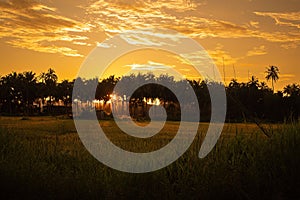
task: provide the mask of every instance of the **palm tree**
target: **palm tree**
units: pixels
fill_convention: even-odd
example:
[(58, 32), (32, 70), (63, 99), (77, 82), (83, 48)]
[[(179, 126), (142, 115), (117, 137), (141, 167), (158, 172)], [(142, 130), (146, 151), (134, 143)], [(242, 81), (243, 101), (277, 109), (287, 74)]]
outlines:
[(296, 96), (300, 94), (300, 85), (293, 83), (295, 84), (291, 84), (290, 86), (290, 84), (285, 87), (283, 93), (287, 96), (292, 97)]
[(65, 110), (66, 114), (68, 114), (68, 108), (67, 110), (68, 105), (71, 105), (72, 101), (72, 94), (73, 86), (74, 82), (70, 82), (67, 80), (65, 80), (58, 84), (57, 89), (56, 97), (64, 102)]
[(51, 68), (49, 68), (47, 72), (48, 73), (43, 73), (40, 75), (40, 79), (47, 85), (52, 85), (50, 86), (56, 85), (58, 78), (55, 71)]
[(50, 67), (46, 73), (41, 73), (41, 75), (39, 77), (41, 81), (40, 89), (42, 89), (41, 93), (43, 94), (43, 99), (48, 97), (49, 99), (48, 103), (50, 104), (50, 111), (53, 104), (54, 97), (56, 96), (57, 91), (57, 82), (58, 78), (55, 71), (52, 69)]
[(252, 88), (256, 88), (257, 89), (259, 85), (259, 83), (258, 79), (254, 76), (252, 76), (250, 80), (247, 84), (248, 84), (248, 87)]
[(272, 85), (273, 92), (274, 94), (274, 82), (276, 82), (279, 78), (279, 70), (277, 66), (269, 66), (269, 69), (268, 67), (265, 73), (267, 73), (266, 77), (265, 77), (268, 82), (271, 78), (272, 81)]
[(25, 109), (26, 114), (29, 114), (29, 108), (32, 107), (33, 103), (37, 96), (37, 92), (36, 83), (37, 79), (35, 75), (37, 75), (31, 71), (27, 71), (29, 72), (22, 72), (24, 73), (20, 74), (20, 78), (23, 86), (23, 98)]

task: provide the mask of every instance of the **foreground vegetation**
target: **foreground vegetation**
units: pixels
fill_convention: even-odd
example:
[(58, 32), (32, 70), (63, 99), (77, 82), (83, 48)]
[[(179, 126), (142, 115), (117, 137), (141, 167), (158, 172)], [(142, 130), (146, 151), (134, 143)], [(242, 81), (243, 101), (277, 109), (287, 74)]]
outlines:
[[(18, 199), (22, 198), (39, 199), (217, 199), (299, 199), (300, 195), (299, 189), (300, 183), (300, 141), (299, 124), (279, 125), (265, 125), (265, 129), (269, 131), (270, 138), (266, 137), (254, 124), (226, 124), (222, 136), (213, 150), (205, 159), (199, 159), (197, 155), (199, 151), (201, 142), (209, 124), (201, 123), (197, 137), (188, 152), (173, 164), (161, 170), (152, 173), (142, 174), (130, 174), (116, 171), (105, 166), (92, 157), (83, 146), (78, 137), (72, 120), (48, 117), (38, 118), (9, 118), (1, 117), (0, 122), (0, 167), (1, 199)], [(178, 128), (178, 122), (168, 122), (162, 132), (148, 140), (134, 140), (121, 133), (112, 121), (101, 121), (100, 123), (110, 139), (115, 143), (126, 149), (139, 152), (144, 151), (151, 151), (164, 145), (172, 139), (174, 130)]]

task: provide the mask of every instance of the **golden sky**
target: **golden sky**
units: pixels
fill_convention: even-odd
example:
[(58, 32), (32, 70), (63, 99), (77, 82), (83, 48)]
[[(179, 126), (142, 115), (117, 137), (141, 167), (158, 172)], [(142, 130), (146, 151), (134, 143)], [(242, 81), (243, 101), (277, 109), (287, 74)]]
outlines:
[[(194, 39), (205, 48), (216, 63), (223, 76), (223, 57), (225, 62), (225, 79), (228, 83), (234, 76), (240, 81), (247, 81), (249, 76), (255, 75), (259, 80), (264, 81), (266, 66), (275, 65), (280, 68), (280, 78), (276, 86), (277, 90), (290, 83), (300, 83), (300, 62), (299, 58), (300, 48), (300, 0), (294, 0), (146, 0), (41, 0), (37, 1), (29, 0), (0, 0), (0, 44), (1, 52), (0, 75), (4, 75), (13, 71), (21, 72), (27, 70), (31, 70), (37, 73), (45, 71), (50, 67), (55, 69), (60, 79), (74, 79), (82, 63), (92, 49), (105, 40), (125, 30), (144, 28), (168, 28), (179, 32)], [(156, 65), (168, 64), (160, 57), (154, 53), (144, 52), (143, 63)], [(130, 63), (131, 59), (127, 58), (127, 65), (140, 63)], [(124, 61), (115, 61), (125, 64)], [(182, 64), (181, 69), (185, 71)]]

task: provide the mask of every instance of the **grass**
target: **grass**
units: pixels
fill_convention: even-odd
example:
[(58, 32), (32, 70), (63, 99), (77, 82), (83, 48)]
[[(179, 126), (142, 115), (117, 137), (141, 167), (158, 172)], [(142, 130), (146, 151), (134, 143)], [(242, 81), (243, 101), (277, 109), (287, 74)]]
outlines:
[[(201, 123), (196, 138), (188, 151), (179, 159), (168, 167), (151, 173), (141, 174), (130, 174), (116, 171), (105, 166), (92, 157), (83, 146), (78, 136), (72, 120), (68, 120), (49, 117), (37, 117), (24, 120), (20, 118), (10, 118), (0, 117), (0, 167), (1, 199), (22, 199), (26, 198), (35, 199), (300, 199), (300, 173), (300, 128), (300, 124), (276, 125), (264, 125), (271, 135), (269, 139), (253, 124), (226, 124), (221, 137), (212, 152), (202, 160), (197, 157), (203, 137), (208, 127), (208, 123)], [(178, 127), (179, 122), (168, 122), (162, 131), (157, 135), (148, 140), (136, 139), (121, 133), (113, 121), (101, 121), (100, 123), (110, 140), (124, 149), (139, 152), (146, 152), (161, 148), (171, 140)]]

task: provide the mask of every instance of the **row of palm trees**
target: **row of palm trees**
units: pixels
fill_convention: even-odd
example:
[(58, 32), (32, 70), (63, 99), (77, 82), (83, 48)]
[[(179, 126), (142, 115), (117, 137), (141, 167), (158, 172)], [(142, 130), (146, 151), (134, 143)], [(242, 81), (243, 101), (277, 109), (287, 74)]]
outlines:
[(32, 71), (20, 73), (13, 72), (7, 75), (0, 78), (0, 113), (4, 113), (12, 115), (19, 114), (31, 114), (38, 111), (35, 109), (34, 104), (38, 104), (53, 105), (53, 103), (59, 100), (63, 101), (65, 105), (70, 104), (73, 85), (73, 82), (70, 82), (67, 80), (58, 83), (58, 77), (53, 69), (49, 69), (46, 73), (42, 73), (38, 76)]
[[(279, 78), (279, 69), (275, 66), (270, 66), (266, 71), (266, 81), (272, 80), (272, 88), (269, 88), (265, 82), (261, 82), (254, 76), (246, 83), (240, 82), (233, 78), (226, 88), (228, 103), (227, 121), (239, 121), (252, 120), (256, 118), (271, 121), (298, 120), (298, 115), (300, 108), (300, 86), (297, 84), (291, 84), (286, 86), (283, 91), (274, 92), (274, 84)], [(39, 104), (46, 105), (48, 114), (53, 114), (53, 104), (59, 101), (64, 103), (64, 107), (69, 108), (72, 104), (72, 93), (75, 80), (71, 81), (65, 80), (58, 83), (58, 77), (53, 69), (49, 69), (48, 71), (37, 75), (33, 72), (28, 72), (18, 73), (14, 72), (0, 78), (0, 113), (13, 115), (18, 114), (31, 114), (41, 112)], [(173, 76), (163, 75), (156, 77), (152, 73), (126, 76), (121, 78), (113, 76), (107, 78), (99, 81), (97, 78), (89, 80), (77, 78), (76, 83), (81, 85), (84, 92), (82, 97), (74, 93), (75, 97), (83, 101), (95, 98), (101, 100), (108, 101), (114, 89), (115, 85), (119, 82), (125, 87), (129, 87), (128, 81), (137, 81), (146, 82), (150, 80), (164, 82), (175, 85), (178, 88), (182, 88), (182, 95), (188, 97), (184, 91), (186, 87), (184, 81), (176, 81)], [(216, 87), (222, 86), (222, 84), (206, 80), (188, 80), (196, 94), (201, 112), (200, 114), (203, 121), (208, 121), (210, 117), (210, 98), (207, 86)], [(176, 101), (174, 94), (169, 90), (162, 86), (148, 84), (138, 89), (130, 98), (141, 101), (144, 97), (151, 98), (160, 98), (165, 101)], [(91, 86), (97, 84), (96, 94), (90, 91)]]

